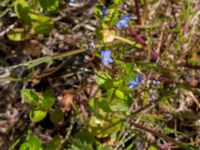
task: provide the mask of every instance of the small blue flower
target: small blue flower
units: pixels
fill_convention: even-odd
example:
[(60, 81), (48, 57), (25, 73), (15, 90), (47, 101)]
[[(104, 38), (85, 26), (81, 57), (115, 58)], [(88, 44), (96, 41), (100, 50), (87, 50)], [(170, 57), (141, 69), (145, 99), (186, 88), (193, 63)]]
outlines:
[(142, 82), (142, 78), (141, 75), (137, 75), (136, 80), (130, 80), (129, 85), (130, 83), (129, 88), (133, 89), (134, 88), (139, 84)]
[(103, 7), (102, 12), (103, 15), (103, 19), (105, 19), (107, 15), (107, 9), (104, 5)]
[(84, 58), (84, 62), (88, 62), (89, 60), (90, 59), (88, 55), (85, 55)]
[(106, 67), (109, 63), (113, 63), (113, 59), (111, 57), (111, 50), (104, 50), (106, 51), (101, 51), (102, 64), (103, 63)]
[(131, 16), (123, 16), (125, 17), (121, 17), (118, 21), (116, 25), (118, 28), (125, 27), (129, 27), (129, 23), (128, 23), (131, 18)]

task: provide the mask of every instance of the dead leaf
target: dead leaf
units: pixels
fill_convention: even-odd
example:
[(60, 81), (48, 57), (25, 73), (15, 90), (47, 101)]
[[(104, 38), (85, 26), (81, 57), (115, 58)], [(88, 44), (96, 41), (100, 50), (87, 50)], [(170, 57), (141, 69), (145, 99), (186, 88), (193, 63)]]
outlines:
[(71, 110), (71, 108), (73, 101), (73, 95), (67, 94), (65, 94), (63, 98), (59, 101), (60, 107), (63, 112), (67, 112)]
[(103, 30), (103, 42), (108, 43), (109, 42), (113, 42), (115, 38), (115, 31), (113, 30)]

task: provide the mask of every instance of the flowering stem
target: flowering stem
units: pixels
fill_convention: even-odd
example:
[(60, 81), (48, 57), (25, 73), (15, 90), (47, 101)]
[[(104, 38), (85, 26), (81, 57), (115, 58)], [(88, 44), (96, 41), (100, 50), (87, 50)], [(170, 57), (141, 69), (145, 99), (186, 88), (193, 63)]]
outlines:
[(124, 37), (114, 36), (115, 39), (119, 40), (134, 46), (138, 48), (142, 48), (142, 45), (139, 43), (134, 42), (128, 39), (122, 38)]

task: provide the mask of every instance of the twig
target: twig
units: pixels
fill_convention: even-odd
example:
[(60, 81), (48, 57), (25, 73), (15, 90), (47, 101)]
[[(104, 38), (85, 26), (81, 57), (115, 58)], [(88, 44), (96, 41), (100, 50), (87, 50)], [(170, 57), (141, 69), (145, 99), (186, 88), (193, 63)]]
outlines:
[(14, 28), (17, 24), (17, 22), (14, 23), (9, 26), (4, 30), (0, 32), (0, 37), (4, 36), (4, 35)]
[(136, 121), (130, 120), (129, 123), (136, 127), (137, 128), (138, 128), (151, 133), (156, 136), (160, 137), (168, 141), (177, 145), (183, 145), (183, 144), (176, 140), (162, 133), (160, 133), (149, 127), (147, 127), (141, 124), (134, 122)]
[(165, 26), (165, 24), (162, 25), (162, 26), (160, 35), (158, 44), (157, 45), (156, 51), (158, 55), (160, 52), (160, 50), (162, 45), (164, 32)]
[(195, 102), (199, 109), (200, 109), (200, 103), (193, 93), (191, 92), (189, 92), (189, 94), (194, 102)]

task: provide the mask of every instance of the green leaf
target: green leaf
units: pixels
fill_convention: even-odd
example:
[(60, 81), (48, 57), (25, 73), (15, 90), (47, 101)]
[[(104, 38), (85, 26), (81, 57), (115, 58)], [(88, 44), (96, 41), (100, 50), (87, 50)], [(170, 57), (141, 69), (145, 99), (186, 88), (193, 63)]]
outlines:
[(30, 89), (22, 89), (21, 92), (21, 96), (24, 101), (34, 106), (37, 106), (39, 102), (39, 97), (35, 91)]
[(24, 0), (16, 0), (16, 2), (14, 4), (14, 9), (17, 16), (21, 19), (22, 19), (25, 24), (30, 25), (31, 25), (31, 19), (29, 15), (30, 11), (31, 12), (29, 4)]
[(100, 100), (99, 101), (99, 109), (100, 107), (103, 111), (107, 112), (111, 112), (112, 111), (109, 105), (109, 103), (106, 99), (102, 99)]
[(49, 110), (47, 109), (49, 109), (54, 105), (55, 101), (55, 97), (52, 91), (50, 90), (48, 90), (43, 93), (43, 98), (41, 108)]
[(75, 139), (79, 139), (82, 143), (92, 144), (95, 143), (96, 139), (95, 141), (95, 138), (87, 131), (82, 130), (80, 131), (76, 134), (75, 134), (73, 138)]
[(95, 142), (96, 141), (94, 137), (87, 131), (84, 131), (82, 130), (76, 134), (75, 135), (75, 136), (70, 138), (71, 146), (72, 144), (71, 149), (74, 150), (91, 150), (93, 149), (92, 146)]
[(113, 100), (112, 106), (111, 106), (113, 111), (120, 112), (126, 112), (129, 108), (131, 103), (129, 102), (129, 98), (126, 100), (124, 100), (117, 98)]
[(107, 22), (112, 25), (115, 26), (117, 21), (118, 21), (118, 17), (119, 15), (117, 7), (114, 5), (113, 5), (109, 7), (107, 11), (107, 15), (105, 19), (105, 22)]
[(99, 99), (97, 98), (93, 98), (95, 99), (90, 100), (89, 104), (89, 108), (90, 112), (95, 113), (93, 114), (98, 114), (99, 110)]
[(40, 140), (37, 136), (33, 135), (35, 136), (31, 136), (28, 140), (28, 141), (24, 143), (20, 146), (20, 150), (42, 150), (42, 146), (41, 145)]
[(59, 124), (59, 123), (64, 121), (64, 113), (58, 108), (56, 110), (55, 108), (55, 112), (54, 110), (50, 115), (50, 118), (52, 122), (56, 125)]
[(7, 33), (8, 38), (13, 41), (23, 41), (29, 39), (29, 35), (25, 33), (24, 29), (20, 28), (15, 28), (11, 30)]
[(113, 97), (115, 90), (114, 88), (111, 88), (107, 90), (107, 101), (110, 102)]
[(48, 34), (53, 28), (53, 24), (54, 24), (52, 19), (49, 17), (38, 14), (31, 13), (30, 16), (33, 21), (32, 26), (32, 31), (33, 33), (42, 34)]
[(150, 150), (157, 150), (157, 148), (153, 146), (151, 146), (147, 149)]
[(61, 150), (62, 146), (62, 137), (60, 135), (56, 135), (55, 137), (54, 135), (53, 141), (52, 141), (48, 144), (47, 145), (46, 149), (44, 150)]
[(122, 0), (113, 0), (114, 4), (118, 5), (119, 4), (123, 2)]
[(38, 122), (42, 120), (46, 117), (47, 113), (46, 111), (38, 110), (39, 109), (35, 109), (31, 111), (30, 110), (29, 115), (30, 119), (34, 122)]
[(74, 140), (71, 146), (71, 149), (74, 150), (93, 150), (92, 145), (91, 144), (83, 143), (78, 140)]
[(123, 99), (127, 99), (126, 95), (125, 95), (123, 91), (122, 93), (122, 91), (117, 89), (116, 91), (115, 89), (115, 95), (119, 98), (123, 100)]
[[(90, 133), (99, 138), (107, 137), (111, 135), (116, 132), (118, 132), (121, 128), (121, 124), (120, 120), (115, 118), (111, 118), (104, 120), (105, 119), (100, 119), (94, 116), (92, 116), (89, 121), (89, 127), (88, 129)], [(109, 114), (104, 114), (107, 115)]]
[(39, 2), (42, 8), (46, 11), (50, 12), (54, 12), (58, 9), (60, 1), (61, 0), (39, 0)]
[(96, 149), (99, 150), (113, 150), (113, 148), (111, 146), (107, 145), (101, 145)]
[(103, 74), (99, 74), (101, 75), (97, 76), (96, 81), (98, 85), (106, 89), (110, 89), (112, 87), (111, 83), (111, 79), (110, 81), (111, 77), (109, 75)]
[(125, 83), (128, 84), (130, 80), (134, 80), (138, 74), (138, 70), (137, 72), (138, 68), (134, 65), (136, 64), (128, 63), (121, 66), (123, 67), (120, 69), (124, 70), (123, 74), (122, 75), (123, 78)]
[(116, 87), (120, 87), (123, 83), (124, 82), (120, 79), (121, 80), (117, 80), (113, 82), (113, 86)]
[(28, 143), (23, 143), (20, 148), (20, 150), (31, 150), (31, 145)]
[(107, 80), (107, 76), (105, 75), (100, 75), (102, 76), (98, 76), (96, 79), (97, 84), (100, 86), (101, 86), (105, 85)]
[(135, 79), (136, 75), (136, 66), (133, 64), (130, 63), (123, 65), (123, 69), (126, 71), (126, 75), (125, 78), (129, 81), (131, 79)]

